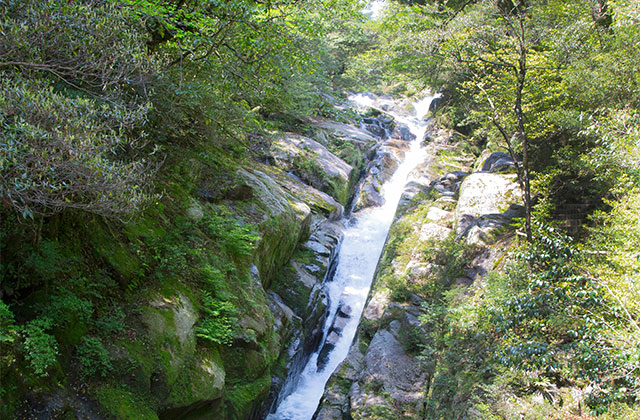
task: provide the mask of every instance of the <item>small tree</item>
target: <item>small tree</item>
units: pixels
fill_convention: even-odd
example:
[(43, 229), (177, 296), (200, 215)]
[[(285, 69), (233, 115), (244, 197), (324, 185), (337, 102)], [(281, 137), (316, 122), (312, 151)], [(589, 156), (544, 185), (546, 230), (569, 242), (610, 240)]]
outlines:
[(431, 57), (437, 57), (441, 66), (462, 79), (463, 90), (481, 111), (474, 111), (479, 120), (488, 120), (514, 161), (518, 180), (523, 192), (523, 200), (525, 208), (525, 228), (527, 240), (532, 241), (531, 226), (532, 198), (531, 191), (532, 151), (532, 139), (545, 139), (556, 127), (546, 116), (549, 110), (562, 105), (561, 95), (557, 87), (560, 81), (561, 55), (555, 28), (561, 23), (571, 22), (570, 13), (581, 13), (558, 3), (533, 0), (504, 0), (496, 1), (482, 0), (475, 2), (466, 2), (454, 9), (442, 11), (447, 17), (442, 20), (437, 32), (438, 36), (428, 53)]

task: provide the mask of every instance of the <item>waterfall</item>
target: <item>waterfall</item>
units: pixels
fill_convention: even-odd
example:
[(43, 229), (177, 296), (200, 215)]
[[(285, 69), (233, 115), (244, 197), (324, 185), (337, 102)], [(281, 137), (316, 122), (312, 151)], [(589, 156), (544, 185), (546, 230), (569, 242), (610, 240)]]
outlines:
[(379, 19), (382, 15), (387, 6), (387, 0), (373, 0), (368, 3), (362, 11), (362, 13), (368, 16), (371, 20), (375, 20)]
[[(430, 96), (414, 104), (416, 115), (409, 115), (405, 112), (386, 111), (399, 122), (407, 125), (416, 138), (410, 145), (410, 150), (405, 154), (405, 158), (392, 177), (383, 187), (381, 192), (385, 202), (383, 206), (365, 209), (352, 215), (345, 223), (344, 239), (339, 251), (338, 263), (333, 280), (327, 286), (330, 299), (329, 314), (324, 328), (323, 343), (319, 350), (313, 354), (297, 379), (295, 386), (289, 395), (284, 398), (273, 413), (267, 416), (266, 420), (307, 420), (311, 419), (322, 397), (325, 385), (332, 373), (345, 358), (353, 341), (379, 259), (400, 198), (410, 172), (427, 156), (421, 145), (426, 131), (427, 123), (422, 120), (434, 97)], [(371, 95), (358, 94), (350, 97), (351, 101), (357, 105), (366, 107), (380, 105), (379, 100)], [(341, 317), (341, 331), (339, 335), (334, 332), (330, 334), (330, 330), (337, 316)], [(384, 99), (384, 109), (395, 109), (393, 101)]]

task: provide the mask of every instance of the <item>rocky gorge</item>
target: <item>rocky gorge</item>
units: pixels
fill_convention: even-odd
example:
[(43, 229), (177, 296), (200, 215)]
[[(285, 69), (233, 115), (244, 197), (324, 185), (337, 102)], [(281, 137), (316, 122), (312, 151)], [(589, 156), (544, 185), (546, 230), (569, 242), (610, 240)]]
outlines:
[[(432, 125), (427, 157), (410, 175), (381, 258), (358, 332), (346, 358), (331, 377), (314, 419), (373, 419), (430, 418), (427, 406), (433, 386), (434, 376), (438, 369), (437, 352), (427, 359), (417, 351), (424, 345), (421, 337), (429, 337), (425, 306), (430, 301), (420, 286), (443, 274), (441, 269), (448, 261), (429, 262), (423, 250), (447, 239), (475, 245), (474, 256), (455, 277), (443, 280), (450, 285), (460, 287), (467, 296), (481, 288), (486, 276), (504, 256), (505, 244), (496, 244), (496, 240), (513, 219), (522, 215), (519, 187), (513, 175), (498, 173), (485, 165), (480, 172), (472, 172), (473, 159), (463, 153), (449, 154), (451, 134)], [(486, 162), (494, 161), (500, 154), (492, 154)]]
[(627, 420), (640, 418), (640, 11), (635, 0), (304, 0), (255, 1), (251, 0), (0, 0), (0, 419), (73, 420)]
[[(215, 227), (216, 215), (224, 207), (235, 213), (254, 229), (254, 246), (251, 252), (229, 249), (222, 252), (239, 253), (228, 273), (220, 272), (207, 262), (191, 280), (179, 271), (137, 291), (121, 317), (125, 336), (112, 341), (105, 347), (116, 373), (109, 382), (91, 389), (98, 406), (85, 402), (81, 389), (73, 385), (49, 391), (27, 392), (21, 416), (55, 416), (64, 411), (84, 418), (101, 418), (100, 411), (105, 410), (119, 418), (161, 418), (261, 419), (289, 392), (303, 366), (320, 345), (330, 305), (329, 291), (344, 230), (343, 214), (381, 204), (380, 189), (398, 167), (412, 139), (391, 117), (378, 109), (368, 108), (355, 124), (316, 118), (307, 121), (307, 135), (283, 132), (271, 144), (264, 161), (229, 168), (227, 180), (211, 176), (207, 163), (195, 157), (187, 161), (188, 170), (181, 182), (190, 187), (173, 190), (141, 223), (136, 223), (120, 234), (129, 240), (107, 241), (104, 235), (99, 253), (118, 270), (123, 281), (131, 281), (146, 271), (144, 255), (158, 238), (168, 235), (176, 222), (182, 223), (186, 244), (199, 252), (220, 253), (206, 247), (207, 238), (220, 237), (219, 228), (241, 235), (245, 230), (240, 225)], [(213, 315), (215, 319), (232, 319), (224, 339), (213, 336), (216, 344), (203, 345), (204, 319)], [(157, 250), (166, 255), (159, 265), (166, 271), (169, 264), (181, 264), (178, 255)], [(193, 281), (215, 284), (215, 295), (198, 293)], [(336, 319), (349, 319), (351, 308), (342, 306)], [(220, 304), (222, 298), (233, 302), (233, 309)], [(335, 321), (332, 334), (341, 334), (339, 323)], [(235, 290), (221, 284), (221, 275), (227, 284), (235, 284)], [(136, 248), (126, 241), (138, 243), (137, 257), (131, 252)], [(127, 272), (121, 264), (126, 258), (130, 260)], [(102, 230), (94, 224), (94, 233)]]

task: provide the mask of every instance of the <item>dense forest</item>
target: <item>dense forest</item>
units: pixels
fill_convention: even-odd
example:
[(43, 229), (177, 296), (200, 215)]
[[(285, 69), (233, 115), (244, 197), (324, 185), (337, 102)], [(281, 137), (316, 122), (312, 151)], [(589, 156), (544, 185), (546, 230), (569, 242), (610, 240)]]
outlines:
[[(345, 102), (352, 91), (419, 100), (427, 92), (442, 93), (431, 115), (434, 126), (449, 133), (457, 154), (479, 163), (496, 151), (511, 159), (524, 210), (517, 220), (494, 234), (501, 256), (483, 283), (461, 292), (451, 282), (479, 251), (453, 235), (424, 251), (424, 259), (444, 268), (434, 279), (415, 283), (384, 268), (392, 252), (401, 253), (414, 219), (394, 226), (378, 270), (378, 287), (387, 287), (396, 303), (419, 298), (421, 326), (404, 346), (428, 374), (421, 408), (403, 418), (438, 419), (627, 419), (640, 418), (640, 3), (632, 0), (388, 0), (378, 17), (362, 12), (365, 4), (355, 0), (0, 0), (0, 418), (262, 419), (289, 370), (287, 349), (300, 331), (319, 320), (304, 299), (314, 299), (288, 283), (290, 262), (313, 259), (301, 245), (322, 220), (332, 220), (351, 204), (358, 179), (367, 168), (368, 148), (327, 132), (325, 127), (385, 120), (379, 109), (363, 115)], [(336, 174), (321, 166), (307, 145), (283, 170), (273, 149), (290, 133), (315, 139), (350, 169)], [(400, 418), (375, 411), (355, 418)], [(520, 403), (540, 394), (540, 405)], [(574, 412), (568, 394), (580, 401)]]

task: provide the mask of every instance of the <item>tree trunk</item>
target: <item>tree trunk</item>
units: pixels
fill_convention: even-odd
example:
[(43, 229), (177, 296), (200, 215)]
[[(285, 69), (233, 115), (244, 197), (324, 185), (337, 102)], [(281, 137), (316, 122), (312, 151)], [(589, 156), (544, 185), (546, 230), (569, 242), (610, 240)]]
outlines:
[(526, 59), (527, 55), (527, 51), (525, 47), (525, 37), (524, 24), (521, 16), (520, 19), (520, 28), (521, 30), (519, 40), (519, 56), (518, 69), (516, 70), (517, 80), (516, 96), (514, 107), (517, 123), (517, 130), (522, 146), (522, 161), (521, 182), (523, 189), (523, 198), (525, 209), (525, 227), (526, 237), (528, 242), (532, 242), (531, 221), (531, 199), (529, 169), (529, 157), (528, 138), (525, 130), (524, 119), (522, 108), (522, 95), (526, 80), (527, 68), (527, 64)]
[(612, 15), (608, 7), (607, 0), (590, 0), (591, 11), (591, 15), (596, 27), (605, 31), (610, 31), (610, 27), (612, 23)]

